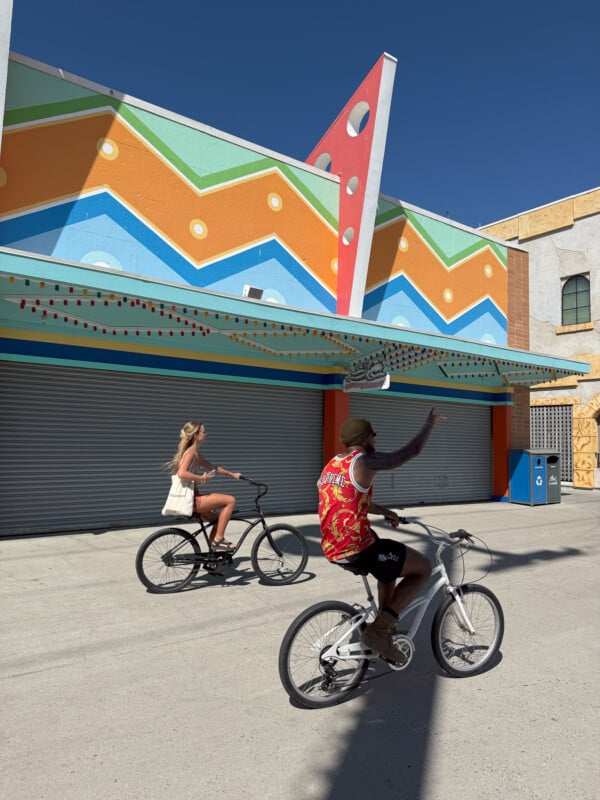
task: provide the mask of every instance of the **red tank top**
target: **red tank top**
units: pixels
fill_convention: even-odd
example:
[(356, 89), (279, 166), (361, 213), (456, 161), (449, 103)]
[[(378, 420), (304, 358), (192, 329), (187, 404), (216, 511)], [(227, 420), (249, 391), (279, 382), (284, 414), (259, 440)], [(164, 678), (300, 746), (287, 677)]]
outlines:
[(321, 542), (324, 555), (332, 562), (357, 554), (373, 543), (377, 539), (370, 529), (370, 524), (367, 516), (373, 490), (372, 486), (365, 489), (354, 482), (352, 478), (352, 467), (355, 460), (363, 454), (360, 450), (356, 450), (347, 455), (337, 455), (325, 466), (318, 481), (319, 499), (318, 511), (322, 538)]

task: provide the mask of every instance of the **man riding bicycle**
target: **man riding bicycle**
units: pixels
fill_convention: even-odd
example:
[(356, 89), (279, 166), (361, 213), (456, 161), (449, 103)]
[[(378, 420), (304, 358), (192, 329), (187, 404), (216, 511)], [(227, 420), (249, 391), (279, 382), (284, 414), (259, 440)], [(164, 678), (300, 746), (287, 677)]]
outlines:
[(379, 539), (370, 526), (368, 514), (381, 514), (394, 528), (399, 525), (399, 517), (395, 512), (372, 501), (373, 479), (378, 471), (395, 469), (421, 452), (437, 422), (446, 418), (432, 409), (418, 434), (406, 445), (390, 453), (376, 452), (374, 444), (376, 433), (368, 419), (350, 418), (343, 423), (340, 430), (340, 439), (346, 450), (332, 458), (323, 470), (318, 482), (321, 541), (324, 555), (330, 561), (354, 572), (373, 575), (378, 583), (378, 613), (374, 621), (365, 628), (361, 636), (364, 645), (379, 653), (382, 658), (400, 665), (406, 662), (406, 657), (393, 645), (392, 636), (400, 613), (418, 593), (431, 575), (431, 565), (428, 559), (417, 551), (393, 539)]

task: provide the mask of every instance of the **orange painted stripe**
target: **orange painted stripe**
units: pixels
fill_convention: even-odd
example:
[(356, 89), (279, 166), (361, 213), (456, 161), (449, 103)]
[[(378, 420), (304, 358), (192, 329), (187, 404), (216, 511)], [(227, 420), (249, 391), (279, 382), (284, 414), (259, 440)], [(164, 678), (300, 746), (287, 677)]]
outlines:
[[(406, 219), (375, 232), (368, 274), (367, 291), (403, 273), (446, 320), (453, 318), (488, 295), (503, 312), (507, 314), (507, 273), (503, 265), (491, 250), (486, 249), (474, 254), (459, 265), (449, 270), (426, 244)], [(407, 247), (404, 251), (397, 246), (401, 237), (406, 241)], [(444, 290), (450, 290), (452, 297), (451, 301), (445, 300)], [(491, 267), (492, 276), (488, 277), (484, 271), (485, 267)]]
[[(109, 112), (6, 132), (3, 140), (2, 165), (7, 174), (7, 183), (0, 192), (0, 213), (7, 215), (106, 187), (197, 264), (207, 263), (256, 242), (276, 237), (316, 277), (331, 291), (335, 293), (336, 277), (331, 265), (337, 257), (337, 236), (277, 170), (203, 193), (194, 189), (136, 135)], [(119, 154), (113, 159), (102, 157), (97, 150), (106, 140)], [(207, 234), (204, 238), (195, 238), (190, 227), (195, 219), (201, 221)], [(272, 194), (279, 210), (275, 210), (268, 200)]]

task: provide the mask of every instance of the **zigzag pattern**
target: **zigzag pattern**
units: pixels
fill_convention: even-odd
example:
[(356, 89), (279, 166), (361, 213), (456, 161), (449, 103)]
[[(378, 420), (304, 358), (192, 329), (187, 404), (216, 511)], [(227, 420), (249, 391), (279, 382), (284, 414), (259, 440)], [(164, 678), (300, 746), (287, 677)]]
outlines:
[(498, 252), (485, 239), (477, 239), (468, 247), (448, 257), (418, 223), (416, 215), (404, 216), (376, 231), (371, 258), (364, 308), (372, 311), (378, 305), (377, 320), (386, 321), (386, 310), (398, 305), (398, 295), (404, 292), (410, 296), (411, 300), (428, 317), (435, 331), (449, 333), (464, 328), (461, 320), (470, 319), (477, 310), (484, 314), (483, 309), (489, 310), (500, 325), (506, 326), (507, 292), (506, 266)]
[(387, 287), (370, 294), (365, 298), (364, 317), (375, 321), (393, 322), (392, 317), (398, 316), (398, 307), (402, 308), (409, 326), (419, 330), (428, 330), (451, 336), (462, 336), (472, 339), (482, 337), (474, 333), (474, 329), (493, 337), (494, 344), (506, 344), (507, 318), (488, 297), (484, 298), (449, 321), (438, 313), (403, 274), (394, 279)]
[[(156, 135), (150, 144), (111, 108), (106, 109), (106, 97), (79, 99), (79, 114), (73, 113), (73, 102), (28, 110), (8, 113), (13, 126), (4, 132), (2, 162), (8, 179), (0, 194), (0, 212), (10, 224), (4, 224), (3, 244), (8, 245), (40, 233), (55, 217), (63, 231), (89, 211), (89, 198), (106, 190), (119, 199), (118, 205), (107, 203), (104, 211), (121, 224), (130, 209), (126, 227), (131, 235), (158, 256), (183, 279), (194, 285), (208, 287), (225, 263), (229, 272), (243, 271), (273, 257), (295, 282), (299, 282), (312, 292), (318, 307), (331, 310), (336, 281), (332, 265), (337, 257), (337, 231), (331, 226), (331, 216), (307, 189), (302, 194), (294, 171), (268, 158), (261, 159), (201, 178), (183, 173), (174, 156), (164, 144), (158, 152)], [(102, 101), (102, 108), (83, 112), (81, 107)], [(48, 111), (63, 112), (63, 117), (47, 122)], [(25, 123), (25, 116), (43, 116), (44, 122)], [(77, 212), (77, 204), (85, 203), (85, 211)], [(70, 108), (70, 116), (64, 116), (66, 106)], [(194, 265), (193, 280), (189, 265)], [(110, 252), (110, 241), (104, 249)]]
[[(55, 231), (85, 223), (87, 228), (96, 220), (105, 217), (116, 223), (122, 232), (123, 246), (126, 251), (139, 244), (176, 274), (184, 283), (201, 288), (207, 288), (271, 260), (278, 263), (297, 284), (297, 291), (307, 291), (328, 311), (335, 311), (335, 298), (307, 273), (277, 240), (272, 240), (242, 249), (238, 252), (213, 261), (201, 270), (149, 226), (145, 226), (132, 212), (106, 191), (88, 196), (38, 209), (0, 221), (0, 241), (18, 244), (24, 240), (45, 235)], [(173, 276), (167, 272), (153, 277), (171, 280)], [(68, 253), (59, 252), (57, 256), (68, 260)]]

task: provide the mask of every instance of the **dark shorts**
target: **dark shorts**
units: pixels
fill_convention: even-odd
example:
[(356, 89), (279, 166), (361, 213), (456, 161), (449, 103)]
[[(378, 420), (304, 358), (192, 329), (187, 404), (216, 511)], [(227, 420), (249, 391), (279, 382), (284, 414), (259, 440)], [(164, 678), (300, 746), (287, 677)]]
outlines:
[(377, 539), (374, 543), (359, 553), (346, 559), (334, 562), (345, 568), (358, 574), (371, 574), (379, 581), (386, 583), (393, 582), (401, 576), (406, 556), (406, 545), (393, 539)]

